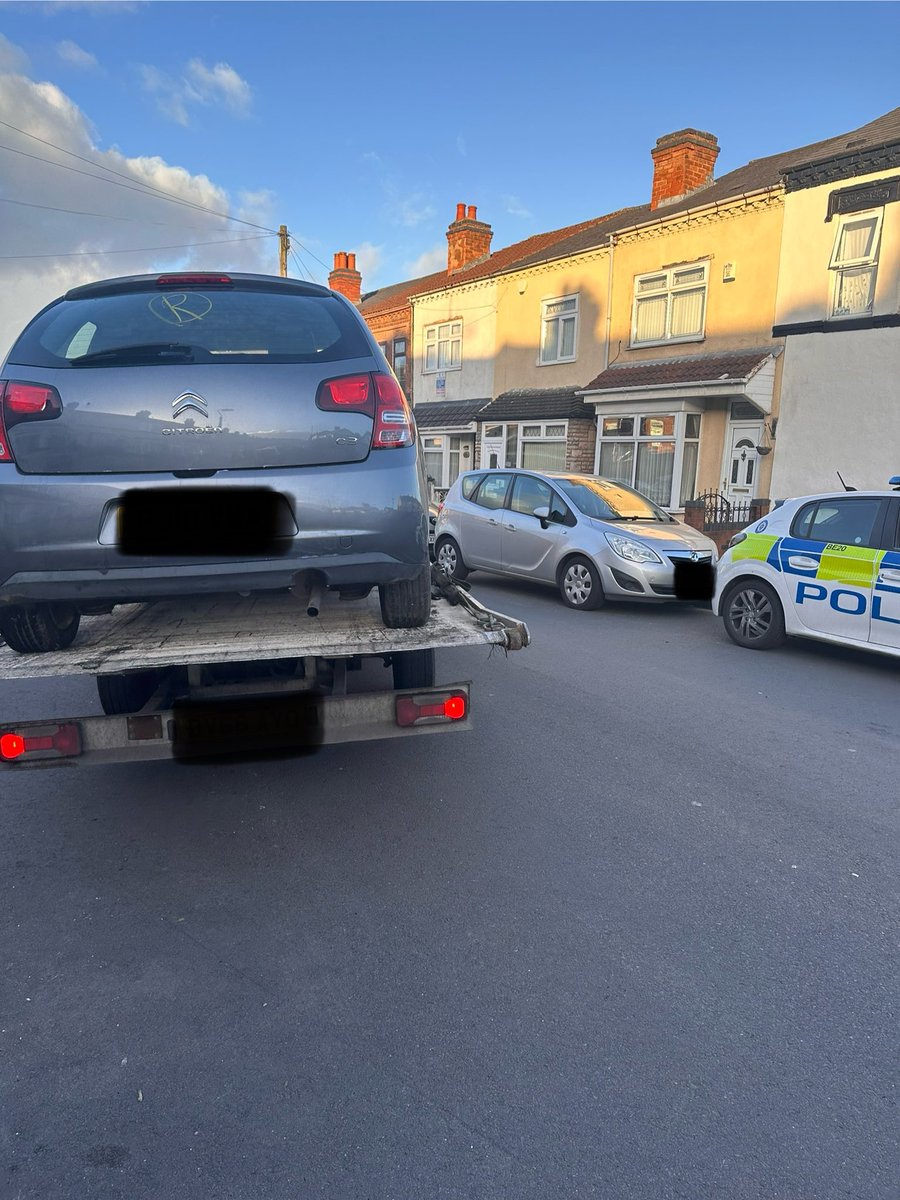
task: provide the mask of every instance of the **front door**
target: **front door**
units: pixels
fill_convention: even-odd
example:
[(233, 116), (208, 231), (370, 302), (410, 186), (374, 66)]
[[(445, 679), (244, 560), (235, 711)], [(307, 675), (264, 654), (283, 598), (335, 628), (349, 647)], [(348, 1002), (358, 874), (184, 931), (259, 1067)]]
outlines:
[(504, 465), (505, 440), (502, 436), (497, 438), (483, 438), (481, 444), (481, 467), (491, 469), (502, 468)]
[(730, 452), (726, 459), (725, 495), (731, 503), (746, 503), (753, 499), (757, 486), (758, 457), (756, 446), (760, 443), (763, 433), (763, 427), (760, 423), (748, 424), (741, 423), (730, 425)]

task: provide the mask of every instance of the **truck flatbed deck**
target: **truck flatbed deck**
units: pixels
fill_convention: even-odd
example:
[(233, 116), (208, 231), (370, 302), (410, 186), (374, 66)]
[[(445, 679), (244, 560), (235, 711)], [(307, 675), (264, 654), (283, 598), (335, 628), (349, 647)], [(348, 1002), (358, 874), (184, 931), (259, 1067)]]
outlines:
[(387, 629), (382, 622), (376, 599), (346, 602), (328, 600), (317, 617), (307, 617), (305, 610), (290, 594), (262, 594), (245, 598), (229, 595), (124, 606), (105, 616), (85, 619), (72, 647), (53, 653), (21, 655), (0, 645), (0, 679), (20, 679), (83, 674), (96, 675), (154, 668), (289, 658), (333, 658), (389, 655), (405, 651), (494, 644), (513, 650), (527, 644), (528, 633), (523, 623), (492, 612), (462, 592), (455, 606), (444, 599), (433, 601), (431, 618), (424, 627), (413, 629)]
[[(292, 594), (224, 595), (124, 606), (107, 615), (85, 619), (72, 646), (54, 653), (20, 655), (0, 645), (0, 681), (95, 675), (106, 715), (8, 723), (0, 707), (0, 768), (17, 769), (173, 759), (215, 758), (237, 753), (308, 753), (320, 745), (470, 729), (470, 683), (434, 686), (434, 650), (479, 645), (515, 650), (528, 646), (529, 632), (522, 622), (485, 608), (465, 590), (436, 575), (432, 611), (427, 625), (416, 629), (387, 629), (374, 599), (349, 602), (327, 600), (312, 618)], [(394, 688), (354, 692), (348, 688), (348, 673), (370, 659), (393, 667)], [(149, 675), (153, 682), (137, 703), (129, 707), (129, 684)]]

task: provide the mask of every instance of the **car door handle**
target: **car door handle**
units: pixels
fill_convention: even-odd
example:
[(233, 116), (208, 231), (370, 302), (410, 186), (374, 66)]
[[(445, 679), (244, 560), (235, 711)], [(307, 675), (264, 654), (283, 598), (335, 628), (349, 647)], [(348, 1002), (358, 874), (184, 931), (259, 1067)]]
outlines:
[(886, 582), (895, 582), (900, 583), (900, 570), (885, 569), (880, 572), (879, 579)]
[(788, 564), (792, 567), (798, 569), (814, 569), (818, 568), (819, 564), (818, 560), (814, 558), (802, 555), (788, 555)]
[(496, 526), (500, 524), (500, 522), (495, 519), (491, 518), (489, 518), (487, 522), (489, 525)]
[(506, 524), (505, 527), (507, 530), (515, 532), (517, 529), (516, 525), (510, 524)]

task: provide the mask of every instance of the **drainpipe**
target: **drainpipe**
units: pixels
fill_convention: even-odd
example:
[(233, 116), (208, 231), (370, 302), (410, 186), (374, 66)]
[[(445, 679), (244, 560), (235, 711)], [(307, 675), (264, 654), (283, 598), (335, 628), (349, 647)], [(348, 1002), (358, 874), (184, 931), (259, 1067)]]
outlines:
[(609, 257), (608, 278), (606, 332), (604, 356), (604, 371), (609, 367), (609, 352), (611, 328), (613, 276), (613, 268), (615, 241), (615, 233), (610, 233), (609, 238)]

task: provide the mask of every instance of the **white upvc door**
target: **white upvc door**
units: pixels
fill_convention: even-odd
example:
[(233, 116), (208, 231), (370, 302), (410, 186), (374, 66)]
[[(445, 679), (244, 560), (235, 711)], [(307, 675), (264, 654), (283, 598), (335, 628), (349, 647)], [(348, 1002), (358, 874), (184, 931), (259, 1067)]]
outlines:
[(759, 458), (756, 448), (763, 438), (763, 423), (734, 423), (729, 426), (730, 438), (725, 460), (724, 493), (731, 503), (749, 502), (756, 494)]

